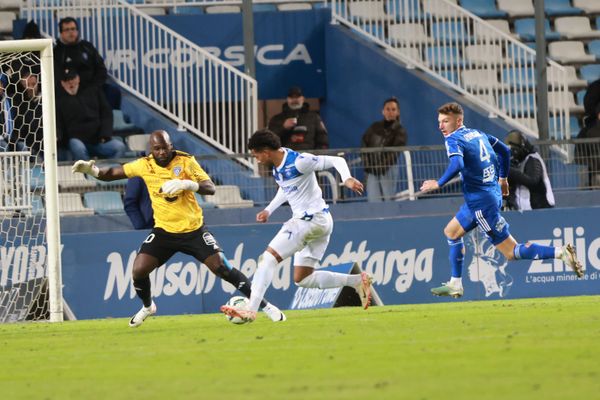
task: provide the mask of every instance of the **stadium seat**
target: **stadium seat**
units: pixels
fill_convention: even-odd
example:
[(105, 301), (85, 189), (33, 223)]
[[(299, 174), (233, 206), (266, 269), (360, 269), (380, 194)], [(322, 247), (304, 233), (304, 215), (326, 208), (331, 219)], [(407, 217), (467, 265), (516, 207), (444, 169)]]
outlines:
[(349, 13), (352, 20), (357, 21), (386, 20), (391, 17), (385, 13), (383, 2), (377, 1), (365, 1), (363, 2), (355, 2), (349, 3)]
[(260, 3), (258, 4), (253, 4), (252, 6), (253, 12), (264, 12), (277, 11), (277, 7), (273, 4), (268, 4)]
[(516, 118), (517, 122), (534, 131), (537, 131), (537, 120), (534, 118)]
[[(561, 135), (562, 131), (559, 118), (554, 117), (550, 117), (548, 125), (549, 129), (549, 134), (550, 138), (560, 138), (564, 135)], [(581, 129), (578, 118), (574, 116), (570, 116), (569, 120), (569, 124), (571, 137), (576, 137)]]
[(510, 62), (502, 55), (502, 48), (498, 45), (489, 44), (491, 45), (470, 45), (465, 48), (465, 61), (472, 64), (481, 66), (482, 65), (497, 65)]
[(16, 18), (16, 13), (11, 11), (1, 11), (0, 14), (0, 33), (12, 33), (13, 29), (13, 22)]
[(422, 11), (421, 4), (419, 0), (393, 0), (387, 3), (387, 13), (395, 17), (397, 22), (407, 22), (405, 21), (414, 22), (423, 19), (424, 15)]
[(546, 15), (551, 16), (557, 16), (578, 15), (582, 14), (583, 10), (571, 6), (571, 0), (545, 0), (544, 7)]
[(92, 17), (92, 13), (91, 9), (87, 8), (71, 8), (67, 9), (60, 9), (56, 11), (56, 21), (68, 17), (72, 17), (77, 19), (86, 18)]
[(446, 5), (446, 3), (450, 3), (458, 5), (457, 0), (448, 0), (443, 3), (439, 1), (431, 0), (422, 0), (423, 8), (423, 12), (428, 16), (434, 16), (440, 18), (448, 18), (457, 17), (459, 14), (457, 8)]
[(496, 6), (495, 0), (461, 0), (460, 3), (461, 6), (474, 14), (482, 18), (504, 18), (508, 16), (506, 11), (499, 10)]
[(581, 41), (559, 41), (557, 42), (549, 43), (548, 48), (548, 53), (549, 57), (561, 63), (587, 63), (595, 61), (596, 57), (585, 52), (584, 45)]
[(580, 71), (583, 78), (588, 84), (593, 82), (596, 80), (600, 79), (600, 64), (593, 64), (589, 65), (581, 66)]
[(461, 42), (467, 40), (465, 41), (470, 41), (471, 39), (468, 34), (467, 30), (462, 22), (440, 22), (436, 23), (433, 23), (431, 27), (431, 37), (436, 40), (442, 43), (444, 42), (451, 41)]
[(124, 114), (123, 114), (122, 110), (118, 109), (112, 109), (113, 117), (113, 132), (118, 135), (137, 134), (143, 133), (143, 130), (132, 123), (127, 121)]
[(568, 107), (571, 113), (583, 113), (583, 107), (576, 104), (574, 98), (573, 93), (569, 92), (564, 92), (548, 91), (548, 107), (551, 112), (557, 112), (561, 110), (565, 107)]
[(71, 170), (71, 165), (64, 165), (58, 166), (57, 173), (57, 182), (60, 190), (78, 189), (91, 188), (96, 186), (95, 182), (91, 180), (87, 180), (84, 175), (85, 174), (77, 173), (73, 174)]
[(532, 0), (497, 0), (499, 9), (508, 13), (509, 17), (513, 18), (518, 17), (526, 17), (533, 16), (535, 12)]
[[(526, 18), (524, 19), (519, 19), (514, 22), (515, 31), (523, 41), (535, 41), (535, 18)], [(545, 36), (546, 40), (557, 40), (561, 38), (560, 34), (556, 32), (552, 32), (550, 25), (550, 21), (546, 18), (544, 22), (545, 30)]]
[(426, 48), (425, 57), (427, 64), (432, 67), (447, 67), (456, 66), (463, 63), (459, 52), (459, 48), (454, 46), (434, 46)]
[(127, 144), (130, 149), (134, 151), (143, 152), (149, 155), (149, 142), (150, 134), (134, 134), (136, 135), (131, 135), (126, 138)]
[(600, 60), (600, 40), (593, 40), (595, 41), (588, 42), (588, 49), (590, 53), (591, 54), (595, 56), (596, 58)]
[(21, 0), (2, 0), (0, 3), (0, 7), (4, 10), (11, 9), (18, 10), (23, 5), (23, 1)]
[(204, 11), (202, 7), (196, 6), (179, 6), (175, 7), (171, 7), (169, 10), (169, 14), (180, 15), (199, 15), (204, 14)]
[(217, 5), (213, 6), (210, 6), (206, 7), (205, 12), (208, 14), (235, 13), (240, 13), (241, 11), (240, 7), (236, 5)]
[(535, 68), (515, 67), (511, 67), (502, 70), (502, 81), (503, 83), (511, 86), (516, 89), (519, 88), (533, 88), (535, 85)]
[(513, 95), (509, 94), (505, 94), (501, 95), (498, 100), (500, 110), (501, 109), (513, 116), (519, 116), (534, 115), (535, 109), (536, 108), (535, 97), (533, 93), (522, 93)]
[(395, 24), (389, 26), (389, 39), (393, 45), (399, 44), (406, 45), (417, 43), (431, 44), (434, 40), (427, 36), (423, 25), (419, 23), (405, 23), (403, 24)]
[(219, 208), (242, 208), (253, 207), (254, 204), (252, 200), (246, 200), (241, 197), (240, 191), (238, 186), (232, 185), (221, 185), (216, 187), (216, 191), (214, 195), (210, 195), (205, 196), (206, 201), (210, 202), (214, 204)]
[(61, 215), (94, 215), (94, 210), (83, 206), (81, 197), (79, 193), (58, 193), (58, 203), (59, 211)]
[(495, 70), (486, 68), (487, 69), (467, 70), (462, 71), (462, 78), (463, 84), (467, 90), (478, 92), (481, 91), (489, 91), (507, 88), (508, 86), (498, 81), (498, 75)]
[(581, 90), (576, 93), (576, 100), (578, 105), (584, 105), (584, 99), (586, 92), (586, 90)]
[(89, 192), (84, 194), (84, 206), (88, 208), (93, 209), (95, 213), (100, 215), (109, 214), (124, 213), (124, 205), (120, 193), (112, 191), (103, 191), (101, 192)]
[(555, 20), (555, 27), (557, 32), (567, 39), (596, 38), (600, 37), (600, 31), (592, 29), (589, 18), (584, 16), (585, 17), (560, 17)]
[[(495, 31), (498, 30), (503, 33), (513, 38), (518, 38), (518, 34), (511, 32), (509, 24), (505, 18), (500, 20), (486, 20), (485, 24), (481, 23), (474, 23), (474, 36), (479, 39), (480, 38), (485, 38), (489, 39), (498, 37), (499, 39), (503, 39), (504, 37)], [(495, 30), (488, 27), (488, 24), (497, 29)]]
[(573, 0), (573, 5), (578, 8), (582, 9), (587, 13), (589, 14), (600, 13), (600, 2), (597, 0)]
[(310, 3), (286, 3), (282, 4), (278, 4), (276, 8), (280, 11), (294, 11), (309, 10), (313, 9)]
[[(574, 66), (563, 66), (566, 72), (567, 83), (569, 87), (583, 87), (587, 86), (587, 81), (578, 78), (576, 70)], [(549, 85), (560, 85), (561, 83), (559, 79), (561, 76), (558, 66), (549, 66), (547, 69), (547, 81)]]

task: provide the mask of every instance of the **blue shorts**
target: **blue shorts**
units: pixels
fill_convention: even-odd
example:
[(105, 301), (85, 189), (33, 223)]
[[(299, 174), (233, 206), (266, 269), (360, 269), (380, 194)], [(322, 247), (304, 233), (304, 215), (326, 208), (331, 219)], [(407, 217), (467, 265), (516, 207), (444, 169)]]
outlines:
[(479, 206), (476, 210), (472, 210), (465, 204), (462, 205), (455, 217), (466, 232), (469, 232), (477, 226), (485, 233), (488, 239), (492, 244), (496, 245), (502, 242), (510, 236), (509, 229), (509, 225), (501, 215), (498, 204), (494, 203), (484, 207)]

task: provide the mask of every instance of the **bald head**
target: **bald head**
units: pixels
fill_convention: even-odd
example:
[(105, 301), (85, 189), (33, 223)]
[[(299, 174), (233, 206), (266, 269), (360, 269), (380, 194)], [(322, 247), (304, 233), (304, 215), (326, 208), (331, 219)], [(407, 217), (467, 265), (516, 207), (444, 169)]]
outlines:
[(151, 152), (155, 160), (158, 165), (164, 167), (169, 164), (172, 159), (174, 155), (173, 148), (169, 135), (166, 131), (162, 130), (158, 130), (151, 133), (149, 141)]

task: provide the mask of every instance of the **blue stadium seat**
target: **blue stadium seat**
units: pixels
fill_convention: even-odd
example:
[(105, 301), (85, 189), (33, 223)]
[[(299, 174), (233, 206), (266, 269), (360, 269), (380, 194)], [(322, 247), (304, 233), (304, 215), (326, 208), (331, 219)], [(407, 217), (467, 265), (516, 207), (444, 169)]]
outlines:
[(431, 37), (441, 42), (448, 41), (461, 41), (465, 39), (471, 42), (471, 39), (468, 35), (467, 30), (462, 22), (439, 22), (437, 23), (433, 23), (431, 29)]
[(516, 117), (516, 116), (525, 114), (533, 115), (535, 108), (535, 99), (533, 93), (529, 94), (517, 95), (513, 97), (509, 94), (504, 94), (499, 97), (499, 103), (500, 109), (504, 110)]
[(425, 55), (426, 57), (426, 61), (430, 66), (435, 67), (447, 67), (456, 66), (459, 64), (464, 64), (458, 48), (454, 46), (433, 46), (431, 47), (427, 47)]
[(182, 15), (199, 15), (204, 14), (204, 11), (202, 7), (196, 6), (179, 6), (175, 7), (171, 7), (169, 10), (169, 14)]
[[(515, 20), (514, 25), (514, 29), (516, 33), (520, 36), (521, 40), (526, 41), (535, 41), (535, 18), (527, 18)], [(557, 32), (552, 32), (550, 26), (550, 21), (546, 18), (544, 22), (545, 30), (545, 36), (547, 40), (559, 40), (561, 35)]]
[(199, 193), (195, 192), (194, 194), (199, 205), (202, 209), (216, 208), (216, 206), (214, 203), (206, 201)]
[(545, 0), (544, 5), (546, 15), (551, 16), (559, 16), (578, 15), (583, 13), (583, 10), (571, 6), (571, 0)]
[(267, 4), (261, 3), (263, 4), (253, 4), (252, 6), (253, 12), (273, 11), (277, 11), (277, 7), (273, 4)]
[(499, 10), (496, 6), (495, 0), (461, 0), (460, 3), (461, 6), (474, 14), (482, 18), (505, 18), (509, 15), (505, 11)]
[(34, 166), (31, 170), (30, 183), (30, 187), (31, 191), (43, 189), (45, 185), (45, 177), (43, 168), (40, 166)]
[[(600, 64), (592, 64), (590, 65), (586, 65), (581, 67), (580, 70), (582, 78), (584, 79), (589, 83), (591, 83), (596, 80), (600, 79)], [(579, 103), (582, 104), (584, 103)]]
[[(588, 43), (588, 50), (590, 54), (594, 55), (598, 59), (600, 59), (600, 40), (595, 40)], [(600, 24), (600, 17), (596, 20), (596, 24)], [(600, 27), (600, 25), (596, 26)]]
[(535, 85), (535, 70), (532, 68), (516, 67), (518, 68), (507, 68), (502, 71), (502, 83), (508, 84), (514, 87), (529, 88), (533, 88)]
[(585, 88), (584, 90), (577, 91), (576, 98), (576, 100), (578, 105), (584, 105), (584, 99), (586, 92)]
[[(548, 126), (549, 128), (549, 134), (550, 138), (555, 138), (563, 136), (559, 135), (560, 131), (557, 119), (554, 117), (550, 117)], [(571, 137), (576, 137), (581, 129), (580, 124), (578, 118), (574, 116), (570, 116), (569, 122), (571, 134)]]
[(84, 206), (94, 210), (96, 214), (107, 214), (124, 213), (124, 207), (120, 192), (107, 191), (102, 192), (92, 192), (84, 193)]
[(318, 2), (313, 4), (312, 3), (313, 9), (318, 9), (331, 8), (331, 6), (330, 2)]
[(398, 22), (407, 21), (416, 22), (417, 19), (421, 19), (425, 16), (421, 8), (419, 0), (392, 0), (387, 3), (387, 13), (391, 15), (395, 13), (397, 18), (398, 18)]

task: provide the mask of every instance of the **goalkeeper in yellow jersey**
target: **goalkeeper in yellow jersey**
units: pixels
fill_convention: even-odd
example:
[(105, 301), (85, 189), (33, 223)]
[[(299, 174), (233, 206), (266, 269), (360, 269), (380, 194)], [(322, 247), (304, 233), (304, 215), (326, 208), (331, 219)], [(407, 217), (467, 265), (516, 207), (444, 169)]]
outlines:
[[(203, 224), (203, 213), (196, 200), (194, 192), (204, 195), (211, 195), (215, 193), (215, 185), (193, 156), (186, 153), (174, 150), (168, 133), (162, 130), (153, 132), (150, 136), (150, 144), (151, 154), (121, 166), (106, 168), (98, 168), (93, 161), (78, 160), (73, 166), (73, 173), (79, 172), (93, 176), (104, 181), (110, 181), (139, 176), (145, 181), (151, 199), (155, 223), (154, 228), (142, 244), (134, 262), (132, 275), (136, 293), (143, 303), (143, 307), (130, 319), (129, 326), (136, 327), (142, 324), (147, 317), (156, 313), (156, 306), (151, 297), (151, 285), (149, 276), (152, 271), (162, 265), (178, 251), (191, 255), (204, 264), (216, 275), (230, 283), (250, 299), (251, 284), (247, 277), (239, 271), (231, 267), (214, 237)], [(287, 318), (277, 307), (267, 302), (262, 302), (263, 311), (274, 321), (283, 321)]]

